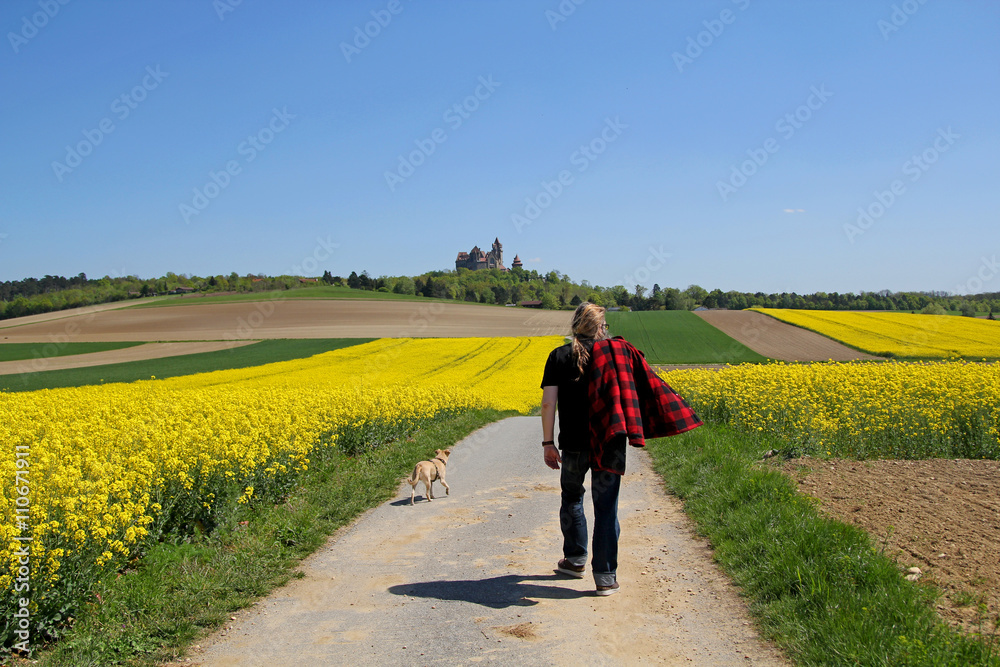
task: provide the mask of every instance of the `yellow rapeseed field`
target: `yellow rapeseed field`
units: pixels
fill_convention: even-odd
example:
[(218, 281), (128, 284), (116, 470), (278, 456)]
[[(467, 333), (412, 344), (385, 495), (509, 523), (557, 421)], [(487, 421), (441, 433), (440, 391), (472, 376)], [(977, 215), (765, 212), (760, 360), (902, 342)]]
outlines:
[(874, 355), (902, 358), (923, 359), (993, 359), (1000, 358), (1000, 322), (966, 317), (889, 312), (831, 311), (754, 308), (759, 312), (813, 331)]
[(740, 365), (718, 370), (682, 370), (660, 374), (689, 402), (703, 419), (726, 423), (748, 431), (776, 436), (790, 448), (807, 453), (865, 458), (1000, 458), (1000, 363), (940, 362), (841, 363)]
[[(377, 425), (383, 433), (414, 425), (437, 415), (478, 407), (531, 412), (540, 401), (539, 383), (547, 354), (562, 341), (560, 337), (536, 338), (446, 339), (384, 339), (303, 359), (250, 368), (131, 383), (0, 394), (0, 441), (5, 445), (0, 465), (0, 564), (0, 586), (10, 592), (20, 570), (18, 553), (30, 535), (31, 596), (34, 605), (47, 595), (59, 595), (69, 584), (79, 590), (108, 568), (128, 559), (142, 542), (182, 519), (211, 518), (223, 502), (243, 502), (285, 483), (307, 465), (317, 446), (337, 446), (344, 434)], [(19, 501), (15, 486), (26, 487), (28, 502)], [(28, 465), (17, 463), (15, 451), (21, 452)]]

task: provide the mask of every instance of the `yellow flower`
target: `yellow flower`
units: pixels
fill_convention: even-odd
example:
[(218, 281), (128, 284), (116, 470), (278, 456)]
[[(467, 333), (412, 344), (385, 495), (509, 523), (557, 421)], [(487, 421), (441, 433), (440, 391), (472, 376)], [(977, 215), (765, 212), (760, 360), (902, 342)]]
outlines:
[(964, 317), (938, 316), (900, 312), (875, 312), (775, 309), (753, 309), (783, 321), (811, 330), (877, 356), (883, 356), (928, 359), (973, 359), (996, 358), (1000, 349), (1000, 322)]
[(718, 370), (686, 370), (660, 374), (687, 400), (703, 419), (718, 421), (752, 431), (769, 433), (799, 448), (861, 458), (877, 456), (897, 458), (924, 458), (934, 456), (974, 458), (1000, 458), (1000, 362), (988, 363), (941, 361), (909, 363), (847, 363), (742, 365)]
[[(79, 568), (101, 569), (114, 566), (177, 509), (224, 511), (224, 505), (266, 495), (272, 487), (286, 489), (290, 478), (306, 468), (314, 452), (323, 447), (339, 447), (348, 424), (361, 431), (380, 429), (389, 436), (443, 413), (482, 407), (532, 413), (540, 402), (539, 383), (547, 354), (563, 340), (559, 337), (536, 338), (384, 339), (303, 359), (261, 366), (124, 384), (119, 383), (18, 393), (0, 393), (0, 438), (6, 454), (0, 455), (0, 482), (6, 490), (14, 487), (17, 445), (31, 448), (31, 479), (44, 479), (46, 484), (31, 487), (31, 521), (34, 533), (33, 556), (43, 569), (38, 578), (50, 587), (70, 586)], [(0, 495), (0, 585), (7, 586), (15, 556), (14, 505), (9, 496)]]

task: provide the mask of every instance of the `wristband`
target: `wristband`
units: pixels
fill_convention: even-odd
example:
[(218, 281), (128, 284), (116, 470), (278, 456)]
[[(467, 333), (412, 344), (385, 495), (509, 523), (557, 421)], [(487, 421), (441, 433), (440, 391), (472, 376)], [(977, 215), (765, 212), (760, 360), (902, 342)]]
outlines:
[(554, 441), (543, 441), (542, 444), (543, 447), (548, 446), (553, 446), (555, 445)]

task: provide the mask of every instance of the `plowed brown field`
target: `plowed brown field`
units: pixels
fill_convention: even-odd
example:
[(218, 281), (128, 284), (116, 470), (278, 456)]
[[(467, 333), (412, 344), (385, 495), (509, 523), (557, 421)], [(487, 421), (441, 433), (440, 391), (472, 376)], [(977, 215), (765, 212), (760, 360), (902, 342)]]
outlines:
[(251, 343), (255, 341), (205, 341), (195, 342), (151, 343), (122, 349), (57, 357), (41, 357), (27, 360), (0, 362), (0, 375), (26, 373), (53, 370), (81, 368), (134, 361), (154, 359), (222, 350)]
[(929, 460), (917, 461), (889, 460), (867, 461), (798, 459), (785, 463), (785, 470), (797, 479), (801, 491), (820, 500), (820, 509), (829, 516), (864, 529), (904, 568), (919, 567), (922, 572), (918, 581), (936, 584), (946, 593), (937, 603), (938, 612), (951, 622), (972, 630), (987, 630), (993, 627), (979, 628), (980, 617), (996, 620), (1000, 609), (1000, 462), (973, 460)]
[(49, 342), (67, 337), (75, 342), (130, 341), (190, 341), (289, 338), (534, 336), (566, 334), (569, 330), (571, 313), (564, 311), (492, 307), (458, 303), (407, 301), (375, 301), (283, 299), (277, 298), (257, 302), (188, 304), (184, 305), (104, 310), (67, 311), (40, 321), (27, 318), (0, 323), (0, 342)]
[(833, 340), (807, 330), (788, 324), (754, 311), (709, 310), (695, 312), (705, 321), (763, 356), (784, 361), (834, 361), (873, 360), (881, 358), (857, 351)]

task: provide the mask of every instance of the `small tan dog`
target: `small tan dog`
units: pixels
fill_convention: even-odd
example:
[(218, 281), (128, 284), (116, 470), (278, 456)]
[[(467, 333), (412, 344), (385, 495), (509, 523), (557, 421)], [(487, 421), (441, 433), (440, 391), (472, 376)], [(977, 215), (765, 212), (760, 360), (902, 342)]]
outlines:
[(414, 504), (415, 487), (419, 482), (423, 482), (425, 489), (425, 496), (429, 502), (434, 499), (432, 486), (435, 480), (439, 480), (446, 490), (446, 495), (450, 495), (450, 489), (445, 479), (446, 466), (451, 450), (447, 449), (443, 450), (437, 449), (435, 458), (430, 461), (422, 461), (417, 463), (411, 476), (407, 481), (411, 486), (411, 495), (410, 504)]

